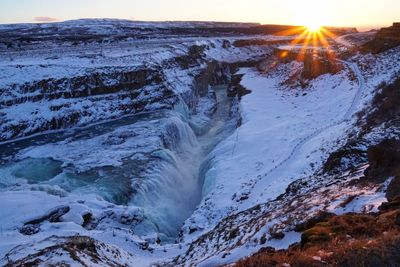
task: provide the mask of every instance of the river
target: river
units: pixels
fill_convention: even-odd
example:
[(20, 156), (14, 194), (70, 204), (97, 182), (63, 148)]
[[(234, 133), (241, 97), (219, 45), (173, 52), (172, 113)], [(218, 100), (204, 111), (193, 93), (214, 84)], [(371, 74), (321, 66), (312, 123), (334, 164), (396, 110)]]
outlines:
[(94, 194), (103, 198), (113, 204), (138, 208), (142, 212), (144, 219), (134, 228), (135, 234), (144, 235), (158, 233), (163, 241), (171, 242), (177, 237), (184, 222), (193, 212), (201, 201), (204, 176), (211, 163), (209, 155), (218, 143), (231, 135), (236, 126), (236, 119), (231, 115), (232, 99), (227, 97), (226, 86), (214, 86), (210, 92), (216, 102), (212, 113), (204, 114), (190, 114), (185, 104), (173, 111), (166, 111), (134, 115), (86, 127), (41, 134), (11, 142), (1, 144), (0, 190), (41, 190), (62, 196), (70, 194), (81, 195)]

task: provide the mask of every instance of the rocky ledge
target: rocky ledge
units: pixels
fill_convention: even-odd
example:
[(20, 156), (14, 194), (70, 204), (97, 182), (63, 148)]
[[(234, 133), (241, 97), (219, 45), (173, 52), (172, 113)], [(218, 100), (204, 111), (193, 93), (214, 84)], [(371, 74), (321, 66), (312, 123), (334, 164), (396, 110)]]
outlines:
[(386, 51), (399, 45), (400, 45), (400, 23), (396, 22), (398, 23), (393, 23), (392, 27), (383, 28), (379, 31), (378, 32), (373, 40), (367, 43), (362, 47), (362, 51), (366, 52), (379, 53)]

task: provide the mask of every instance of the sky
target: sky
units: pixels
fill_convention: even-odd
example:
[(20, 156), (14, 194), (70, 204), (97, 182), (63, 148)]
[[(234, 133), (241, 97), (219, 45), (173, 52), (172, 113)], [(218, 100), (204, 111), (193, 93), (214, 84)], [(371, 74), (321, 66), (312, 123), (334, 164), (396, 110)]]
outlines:
[(81, 18), (116, 18), (136, 20), (156, 21), (173, 20), (257, 22), (264, 24), (274, 24), (303, 25), (316, 24), (328, 26), (355, 26), (361, 28), (387, 26), (396, 21), (400, 21), (400, 0), (0, 0), (0, 23), (43, 22), (60, 21)]

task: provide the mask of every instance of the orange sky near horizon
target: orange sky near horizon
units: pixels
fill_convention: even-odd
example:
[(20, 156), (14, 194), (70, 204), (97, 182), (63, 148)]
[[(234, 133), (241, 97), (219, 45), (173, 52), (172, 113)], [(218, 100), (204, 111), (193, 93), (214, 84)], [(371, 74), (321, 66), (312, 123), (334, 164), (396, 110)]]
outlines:
[(392, 22), (400, 20), (400, 0), (296, 0), (197, 0), (70, 0), (0, 0), (0, 23), (8, 23), (58, 21), (81, 18), (114, 18), (155, 21), (176, 20), (258, 22), (264, 24), (306, 25), (315, 24), (329, 26), (354, 26), (360, 28), (371, 28), (390, 25)]

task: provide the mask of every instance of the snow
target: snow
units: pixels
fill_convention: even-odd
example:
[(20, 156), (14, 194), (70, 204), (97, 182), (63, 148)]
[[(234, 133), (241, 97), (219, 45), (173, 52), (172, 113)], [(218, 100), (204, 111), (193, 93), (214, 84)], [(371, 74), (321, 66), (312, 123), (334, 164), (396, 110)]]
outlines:
[[(135, 239), (126, 232), (108, 227), (101, 230), (89, 231), (83, 228), (77, 224), (81, 215), (87, 212), (88, 206), (90, 206), (90, 211), (95, 214), (100, 214), (110, 209), (110, 204), (95, 197), (88, 196), (74, 197), (59, 197), (50, 195), (46, 192), (9, 191), (0, 193), (0, 214), (2, 221), (0, 228), (0, 255), (2, 255), (0, 264), (5, 264), (3, 256), (13, 248), (18, 246), (20, 250), (16, 250), (11, 258), (20, 259), (22, 255), (27, 255), (46, 247), (62, 242), (62, 238), (56, 238), (56, 236), (91, 236), (98, 240), (102, 241), (109, 246), (117, 248), (120, 254), (126, 255), (117, 261), (122, 264), (124, 260), (129, 261), (128, 265), (134, 264), (138, 266), (147, 266), (157, 261), (167, 259), (177, 254), (181, 249), (176, 245), (156, 246), (152, 252), (142, 250), (137, 244), (141, 242), (139, 238)], [(62, 222), (56, 223), (45, 223), (40, 226), (41, 230), (38, 234), (31, 236), (26, 236), (19, 233), (18, 230), (24, 223), (61, 205), (70, 205), (71, 211), (63, 216)], [(114, 207), (115, 211), (123, 212), (126, 209), (122, 207)], [(130, 255), (128, 258), (128, 251)]]
[(343, 46), (350, 48), (354, 47), (355, 45), (354, 43), (348, 40), (348, 37), (353, 35), (354, 34), (350, 34), (348, 35), (343, 35), (335, 38), (335, 42), (336, 42), (342, 45)]
[(117, 34), (126, 33), (127, 29), (138, 29), (153, 28), (157, 29), (186, 28), (216, 28), (220, 27), (229, 28), (246, 28), (260, 25), (257, 23), (248, 23), (226, 22), (218, 22), (174, 21), (154, 21), (156, 22), (106, 18), (102, 19), (82, 19), (70, 20), (61, 22), (43, 23), (4, 24), (0, 25), (0, 30), (21, 29), (33, 29), (37, 28), (45, 32), (49, 29), (50, 33), (53, 27), (57, 27), (62, 30), (72, 29), (75, 30), (81, 28), (93, 33), (104, 34)]
[[(243, 245), (231, 250), (222, 256), (218, 255), (212, 256), (198, 263), (198, 266), (220, 266), (232, 264), (239, 260), (254, 254), (264, 247), (264, 245)], [(280, 240), (272, 240), (268, 241), (268, 246), (277, 249), (288, 249), (290, 245), (291, 245), (297, 242), (301, 239), (301, 233), (296, 232), (292, 231), (286, 233), (284, 238)]]
[[(354, 114), (365, 106), (374, 94), (376, 85), (385, 80), (389, 80), (398, 71), (399, 53), (392, 49), (390, 58), (385, 55), (377, 56), (371, 70), (380, 69), (385, 71), (367, 77), (360, 63), (372, 56), (354, 58), (352, 62), (344, 62), (347, 66), (346, 71), (335, 75), (323, 75), (314, 80), (305, 91), (306, 95), (299, 94), (292, 90), (285, 90), (280, 83), (284, 80), (285, 71), (281, 74), (262, 75), (251, 69), (243, 69), (238, 73), (243, 73), (242, 85), (253, 92), (243, 97), (240, 106), (243, 122), (236, 132), (217, 147), (213, 153), (213, 166), (206, 176), (205, 191), (210, 193), (204, 196), (201, 206), (187, 222), (200, 226), (200, 234), (209, 230), (223, 218), (254, 206), (274, 199), (285, 191), (286, 187), (294, 180), (312, 175), (331, 151), (346, 139), (343, 135), (352, 127)], [(385, 199), (372, 193), (370, 197), (362, 197), (362, 206), (370, 202), (376, 207)], [(352, 71), (357, 77), (356, 82), (348, 80), (347, 71)], [(295, 66), (286, 65), (286, 73)], [(386, 68), (378, 67), (383, 64)]]
[(157, 131), (158, 121), (150, 120), (119, 128), (115, 131), (111, 133), (98, 136), (93, 138), (73, 141), (66, 140), (59, 143), (51, 144), (29, 148), (24, 151), (20, 151), (19, 159), (30, 158), (45, 158), (49, 156), (49, 151), (51, 157), (55, 160), (62, 160), (64, 166), (73, 165), (80, 173), (95, 168), (109, 166), (121, 166), (123, 159), (132, 157), (136, 154), (150, 153), (162, 145), (159, 139), (159, 132)]
[(377, 32), (375, 31), (368, 31), (370, 32), (365, 32), (348, 34), (339, 36), (333, 39), (338, 43), (346, 48), (353, 48), (359, 46), (361, 46), (374, 38)]
[[(15, 246), (20, 245), (28, 241), (25, 236), (20, 233), (14, 229), (21, 226), (26, 222), (44, 213), (44, 211), (49, 210), (67, 202), (59, 197), (50, 195), (45, 192), (31, 192), (28, 194), (25, 192), (15, 192), (12, 191), (8, 192), (2, 192), (0, 195), (0, 215), (2, 219), (1, 228), (1, 234), (0, 255), (3, 255)], [(45, 234), (50, 237), (53, 234), (60, 235), (61, 228), (65, 234), (69, 231), (72, 233), (80, 229), (74, 224), (64, 224), (62, 229), (60, 223), (58, 228), (46, 229)], [(33, 238), (36, 240), (40, 240), (40, 238)]]
[[(199, 220), (201, 225), (204, 219), (210, 227), (223, 218), (233, 213), (273, 199), (283, 193), (289, 183), (312, 172), (309, 163), (319, 162), (322, 155), (320, 149), (326, 145), (327, 140), (335, 140), (341, 136), (343, 128), (340, 124), (344, 115), (351, 105), (353, 97), (357, 90), (357, 85), (347, 80), (345, 72), (337, 75), (324, 75), (313, 82), (311, 87), (305, 91), (306, 95), (299, 96), (288, 90), (280, 89), (281, 76), (273, 77), (265, 76), (250, 69), (242, 69), (241, 72), (245, 74), (242, 80), (242, 84), (253, 92), (243, 97), (240, 105), (243, 123), (235, 133), (217, 147), (214, 152), (213, 167), (206, 176), (205, 185), (215, 184), (214, 189), (205, 197), (203, 202), (204, 208), (197, 211), (190, 222)], [(335, 126), (325, 132), (318, 130), (337, 122)], [(292, 156), (288, 162), (287, 156)], [(242, 201), (239, 198), (249, 198)], [(284, 161), (285, 167), (281, 166)]]
[[(231, 258), (233, 262), (245, 254), (255, 253), (258, 245), (253, 242), (274, 225), (281, 225), (285, 235), (291, 231), (285, 225), (293, 225), (293, 220), (305, 220), (320, 210), (329, 210), (339, 213), (352, 211), (359, 212), (376, 211), (380, 204), (385, 201), (384, 191), (377, 187), (360, 189), (330, 182), (333, 177), (315, 177), (313, 172), (320, 169), (329, 154), (347, 141), (347, 131), (353, 130), (354, 114), (365, 107), (376, 92), (375, 88), (383, 80), (390, 80), (398, 70), (398, 51), (392, 49), (391, 56), (377, 56), (376, 60), (369, 70), (384, 69), (384, 73), (378, 73), (368, 76), (362, 62), (373, 56), (360, 56), (353, 58), (351, 62), (343, 62), (346, 66), (345, 71), (335, 75), (324, 75), (311, 82), (309, 88), (303, 89), (306, 94), (297, 93), (302, 89), (287, 88), (281, 84), (295, 66), (290, 64), (273, 73), (261, 74), (251, 69), (242, 69), (239, 73), (244, 74), (241, 84), (253, 92), (243, 97), (240, 106), (243, 122), (236, 132), (219, 145), (212, 153), (212, 167), (206, 175), (203, 200), (199, 208), (187, 221), (185, 227), (198, 229), (193, 234), (186, 236), (184, 240), (198, 245), (197, 252), (190, 251), (183, 261), (190, 259), (195, 262), (202, 261), (221, 264), (230, 263), (225, 258), (233, 251), (241, 256)], [(293, 196), (294, 200), (276, 198), (285, 192), (288, 185), (296, 180), (307, 185)], [(235, 229), (235, 224), (243, 233), (238, 240), (227, 241), (225, 236)], [(360, 178), (365, 167), (354, 174), (343, 174), (348, 180)], [(340, 206), (346, 199), (354, 195), (358, 196), (344, 208)], [(305, 210), (293, 212), (288, 206), (298, 207)], [(356, 77), (355, 82), (348, 79), (351, 71)], [(266, 246), (277, 246), (274, 241), (268, 240)], [(204, 236), (208, 237), (207, 245), (203, 245), (201, 241)], [(300, 241), (297, 234), (291, 242)], [(286, 209), (293, 213), (282, 213)], [(235, 243), (239, 241), (242, 245), (238, 247)], [(319, 183), (327, 183), (314, 188)], [(299, 198), (304, 194), (305, 199)], [(386, 69), (379, 66), (384, 65)]]
[(337, 201), (333, 202), (327, 209), (328, 211), (339, 215), (352, 212), (366, 213), (367, 212), (379, 212), (379, 207), (383, 202), (387, 202), (386, 193), (386, 189), (393, 179), (394, 177), (387, 179), (383, 185), (375, 190), (365, 190), (365, 189), (353, 191), (351, 197), (355, 197), (348, 204), (343, 207), (342, 203), (346, 201), (349, 196), (350, 195), (346, 195), (337, 199)]
[[(171, 63), (174, 58), (185, 55), (191, 45), (205, 45), (205, 59), (231, 63), (262, 59), (273, 51), (272, 46), (226, 47), (226, 39), (230, 44), (235, 40), (251, 37), (203, 38), (198, 37), (164, 38), (153, 40), (131, 40), (105, 45), (101, 50), (92, 44), (76, 48), (62, 46), (62, 53), (53, 47), (0, 55), (0, 86), (3, 100), (37, 95), (39, 91), (25, 92), (19, 90), (23, 84), (47, 78), (62, 79), (97, 73), (105, 74), (135, 70), (142, 67), (162, 68), (163, 85), (169, 86), (180, 101), (168, 112), (160, 102), (150, 103), (146, 108), (155, 116), (114, 125), (112, 129), (103, 130), (113, 117), (123, 119), (123, 111), (118, 107), (132, 102), (123, 93), (70, 99), (43, 100), (2, 107), (0, 116), (6, 121), (19, 125), (24, 122), (41, 122), (76, 111), (84, 110), (86, 114), (76, 126), (92, 125), (64, 133), (67, 138), (42, 144), (34, 144), (17, 151), (18, 164), (0, 167), (0, 258), (19, 244), (14, 260), (45, 247), (63, 241), (52, 236), (89, 236), (121, 252), (121, 262), (128, 265), (147, 266), (157, 263), (165, 263), (177, 256), (185, 254), (194, 243), (198, 245), (184, 264), (206, 266), (229, 264), (266, 246), (283, 249), (300, 240), (300, 234), (289, 230), (285, 220), (302, 213), (283, 214), (280, 208), (303, 207), (310, 216), (322, 208), (336, 213), (374, 211), (385, 199), (383, 191), (377, 188), (358, 189), (341, 185), (327, 186), (331, 178), (313, 176), (330, 153), (345, 142), (347, 132), (353, 128), (354, 114), (368, 104), (376, 92), (375, 87), (383, 81), (390, 81), (399, 68), (400, 50), (396, 49), (380, 55), (359, 55), (343, 63), (346, 70), (334, 75), (327, 74), (311, 81), (307, 88), (290, 88), (283, 83), (293, 70), (300, 67), (299, 63), (283, 64), (270, 73), (262, 73), (250, 68), (243, 68), (236, 74), (243, 74), (242, 85), (253, 92), (243, 97), (238, 105), (243, 123), (225, 139), (216, 146), (209, 155), (204, 155), (212, 145), (215, 132), (221, 131), (221, 124), (226, 123), (230, 128), (233, 121), (211, 120), (215, 106), (221, 103), (209, 96), (199, 99), (191, 115), (183, 99), (192, 93), (193, 76), (207, 66), (201, 62), (191, 69), (183, 69)], [(157, 242), (163, 233), (156, 233), (155, 228), (165, 227), (162, 223), (141, 223), (148, 214), (161, 217), (166, 214), (177, 217), (175, 229), (187, 218), (178, 244)], [(42, 222), (39, 233), (32, 236), (23, 235), (18, 231), (27, 221), (37, 218), (60, 206), (67, 206), (71, 209), (56, 223)], [(15, 176), (16, 170), (43, 165), (52, 165), (56, 171), (59, 163), (66, 171), (47, 179), (38, 167), (31, 177)], [(301, 189), (299, 196), (281, 200), (277, 199), (294, 181), (306, 181), (313, 185)], [(201, 197), (197, 181), (187, 184), (184, 178), (191, 177), (206, 165), (207, 169)], [(112, 200), (113, 196), (122, 196), (131, 183), (136, 185), (138, 197), (131, 202)], [(89, 31), (99, 33), (110, 30), (101, 29), (98, 24), (132, 23), (125, 21), (94, 20), (89, 23)], [(240, 229), (241, 246), (237, 246), (237, 240), (223, 240), (221, 230), (229, 231), (236, 226)], [(159, 97), (158, 86), (151, 85), (141, 89), (140, 99)], [(83, 227), (84, 215), (89, 213), (100, 220), (94, 230)], [(285, 236), (282, 240), (270, 239), (268, 230), (281, 225)], [(97, 174), (89, 178), (84, 185), (74, 181), (73, 175), (82, 175), (95, 169)], [(82, 27), (88, 22), (84, 20), (59, 24), (64, 28)], [(148, 179), (144, 181), (131, 167), (139, 165), (144, 168)], [(132, 27), (158, 27), (165, 24), (136, 22)], [(189, 27), (196, 24), (172, 23), (164, 27)], [(260, 239), (263, 234), (267, 234), (268, 241), (262, 245), (253, 239)], [(342, 174), (350, 180), (359, 177), (363, 170), (356, 174)], [(51, 25), (20, 25), (12, 27), (40, 27), (44, 29)], [(163, 188), (171, 197), (167, 197), (153, 188)], [(198, 204), (187, 197), (195, 195), (202, 201)], [(111, 183), (101, 178), (113, 172)], [(283, 37), (263, 36), (264, 40), (276, 40)], [(355, 198), (344, 207), (340, 205), (349, 197)], [(51, 106), (66, 105), (58, 111), (52, 111)], [(136, 161), (134, 165), (123, 168), (128, 161)], [(195, 243), (208, 235), (207, 242)], [(355, 75), (356, 80), (350, 80), (350, 72)], [(0, 26), (1, 30), (12, 26)], [(217, 24), (206, 24), (212, 28)]]
[[(129, 94), (129, 88), (112, 94), (93, 95), (86, 97), (79, 97), (56, 99), (47, 96), (48, 92), (41, 87), (39, 81), (49, 79), (53, 81), (65, 81), (55, 88), (50, 86), (52, 91), (58, 94), (71, 93), (78, 90), (69, 84), (69, 79), (75, 79), (95, 75), (101, 75), (108, 78), (102, 80), (105, 86), (111, 86), (119, 81), (114, 78), (116, 74), (146, 69), (153, 70), (165, 79), (165, 85), (180, 97), (191, 93), (193, 82), (193, 76), (206, 66), (202, 63), (190, 69), (183, 70), (173, 63), (174, 58), (186, 55), (190, 47), (194, 45), (205, 45), (206, 59), (228, 62), (246, 61), (250, 59), (258, 59), (273, 51), (270, 46), (237, 48), (233, 46), (223, 48), (224, 40), (231, 43), (237, 39), (245, 39), (250, 37), (228, 37), (223, 40), (216, 37), (206, 39), (198, 37), (184, 37), (177, 38), (159, 38), (155, 40), (137, 40), (97, 45), (92, 43), (76, 46), (67, 45), (63, 43), (59, 45), (54, 44), (40, 45), (32, 49), (18, 50), (8, 53), (0, 53), (0, 86), (1, 100), (5, 103), (15, 100), (20, 101), (12, 105), (5, 104), (0, 113), (0, 117), (5, 123), (0, 126), (0, 140), (5, 141), (11, 138), (22, 137), (41, 131), (42, 126), (64, 118), (73, 117), (79, 114), (79, 120), (72, 126), (84, 126), (122, 116), (128, 112), (135, 113), (142, 110), (127, 110), (126, 105), (135, 107), (137, 103), (150, 103), (144, 107), (145, 112), (168, 107), (166, 103), (151, 103), (156, 99), (162, 97), (163, 91), (158, 86), (153, 84), (142, 88), (140, 94), (134, 98)], [(266, 36), (260, 38), (268, 40), (282, 39), (282, 37)], [(11, 129), (22, 129), (17, 133), (13, 133)], [(42, 99), (33, 101), (27, 100), (36, 98)]]

